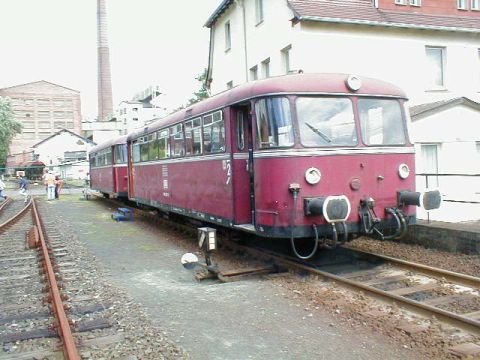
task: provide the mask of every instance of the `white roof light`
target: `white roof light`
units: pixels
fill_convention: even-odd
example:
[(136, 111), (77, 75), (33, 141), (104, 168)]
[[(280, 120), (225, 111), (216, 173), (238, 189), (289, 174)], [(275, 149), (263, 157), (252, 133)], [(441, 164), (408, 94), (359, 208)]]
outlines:
[(349, 75), (346, 81), (346, 83), (349, 89), (353, 91), (358, 91), (362, 85), (361, 78), (356, 75)]

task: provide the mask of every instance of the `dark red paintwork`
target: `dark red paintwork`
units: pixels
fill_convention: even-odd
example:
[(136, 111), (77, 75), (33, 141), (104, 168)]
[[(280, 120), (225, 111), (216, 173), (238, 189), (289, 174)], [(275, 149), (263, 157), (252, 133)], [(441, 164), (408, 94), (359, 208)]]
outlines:
[[(347, 195), (352, 207), (347, 223), (358, 230), (360, 200), (370, 197), (376, 200), (375, 213), (381, 219), (386, 218), (385, 208), (397, 206), (397, 190), (414, 190), (414, 173), (406, 179), (401, 179), (398, 173), (398, 166), (404, 163), (414, 170), (414, 158), (413, 147), (409, 142), (405, 146), (391, 147), (367, 147), (361, 143), (342, 152), (340, 148), (327, 148), (329, 152), (316, 148), (304, 148), (298, 143), (291, 148), (261, 150), (253, 148), (249, 159), (248, 142), (256, 144), (256, 121), (251, 102), (258, 98), (273, 95), (287, 96), (292, 99), (299, 94), (335, 95), (352, 97), (363, 96), (394, 98), (403, 103), (406, 97), (404, 92), (395, 86), (378, 80), (362, 78), (362, 88), (355, 93), (346, 86), (347, 74), (298, 74), (266, 79), (245, 84), (206, 100), (154, 123), (128, 136), (129, 144), (139, 137), (191, 118), (222, 109), (225, 122), (226, 136), (226, 152), (220, 154), (167, 159), (133, 164), (129, 155), (129, 198), (140, 203), (226, 226), (245, 225), (250, 224), (259, 235), (286, 237), (290, 236), (289, 227), (302, 228), (312, 231), (312, 224), (326, 224), (321, 216), (305, 216), (303, 198), (335, 195)], [(251, 122), (245, 130), (246, 145), (242, 150), (237, 147), (236, 118), (238, 112), (242, 112)], [(305, 171), (311, 167), (319, 168), (322, 174), (322, 180), (314, 186), (305, 181)], [(300, 184), (299, 198), (293, 213), (294, 200), (288, 186), (293, 183)], [(406, 207), (405, 211), (410, 217), (415, 215), (415, 207)]]
[[(128, 169), (127, 164), (113, 164), (100, 167), (94, 167), (90, 166), (90, 185), (92, 189), (100, 191), (100, 192), (119, 197), (126, 197), (128, 193)], [(107, 148), (109, 148), (113, 151), (114, 146), (119, 145), (126, 145), (127, 136), (122, 136), (110, 140), (96, 146), (90, 151), (91, 155)]]

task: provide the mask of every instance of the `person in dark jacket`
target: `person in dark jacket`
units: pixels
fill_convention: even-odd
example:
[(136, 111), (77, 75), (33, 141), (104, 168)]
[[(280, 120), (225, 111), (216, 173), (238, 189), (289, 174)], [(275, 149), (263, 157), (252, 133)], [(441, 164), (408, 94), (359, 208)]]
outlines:
[(20, 180), (19, 183), (20, 189), (19, 193), (23, 195), (24, 197), (24, 202), (27, 202), (28, 198), (28, 181), (24, 176), (20, 176)]

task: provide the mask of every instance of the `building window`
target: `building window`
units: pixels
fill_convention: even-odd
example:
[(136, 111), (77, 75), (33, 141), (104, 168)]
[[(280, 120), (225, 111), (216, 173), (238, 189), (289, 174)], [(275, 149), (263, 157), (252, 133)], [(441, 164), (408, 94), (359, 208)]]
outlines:
[(39, 111), (38, 113), (38, 117), (41, 118), (50, 118), (50, 112), (48, 111)]
[(50, 105), (50, 101), (47, 99), (37, 99), (36, 102), (38, 106), (48, 106)]
[(263, 0), (255, 0), (256, 21), (256, 23), (257, 25), (262, 22), (263, 22), (264, 18), (263, 4)]
[(262, 66), (262, 73), (264, 78), (266, 78), (270, 77), (270, 58), (266, 58), (268, 59), (263, 60), (261, 64)]
[(38, 128), (41, 129), (50, 129), (51, 127), (51, 126), (50, 122), (43, 121), (39, 121), (41, 122), (38, 122)]
[(42, 140), (47, 138), (52, 134), (49, 132), (41, 132), (38, 134), (38, 138)]
[(474, 10), (480, 10), (480, 0), (471, 0), (471, 9)]
[(27, 140), (31, 140), (35, 139), (35, 133), (33, 132), (23, 132), (22, 137), (23, 139)]
[(225, 25), (225, 51), (227, 51), (231, 49), (231, 30), (230, 21), (228, 21)]
[(406, 1), (405, 3), (406, 0), (395, 0), (395, 4), (400, 5), (406, 5)]
[(35, 129), (35, 123), (31, 121), (24, 121), (23, 123), (22, 121), (23, 128), (26, 129)]
[(138, 121), (138, 118), (132, 118), (133, 121)]
[(415, 6), (421, 6), (421, 0), (410, 0), (410, 5)]
[(233, 87), (233, 81), (228, 81), (226, 85), (227, 85), (227, 89), (232, 89)]
[[(439, 146), (438, 144), (421, 144), (421, 166), (423, 173), (428, 174), (438, 174), (439, 170), (438, 160)], [(433, 188), (438, 187), (438, 176), (432, 175), (426, 175), (426, 188)]]
[(428, 85), (430, 89), (440, 89), (445, 87), (445, 48), (437, 47), (426, 47), (426, 54), (428, 63), (429, 75), (429, 81)]
[(467, 0), (457, 0), (457, 5), (458, 9), (465, 10), (467, 10)]
[(281, 54), (283, 70), (284, 73), (287, 74), (289, 73), (291, 69), (290, 66), (290, 55), (291, 45), (288, 45), (288, 46), (281, 50)]
[(61, 129), (65, 128), (65, 122), (63, 121), (55, 121), (54, 124), (54, 128), (57, 129)]
[(54, 111), (54, 118), (58, 119), (62, 119), (65, 118), (65, 113), (62, 111)]
[(258, 78), (258, 67), (256, 64), (254, 67), (250, 68), (250, 80), (257, 80)]

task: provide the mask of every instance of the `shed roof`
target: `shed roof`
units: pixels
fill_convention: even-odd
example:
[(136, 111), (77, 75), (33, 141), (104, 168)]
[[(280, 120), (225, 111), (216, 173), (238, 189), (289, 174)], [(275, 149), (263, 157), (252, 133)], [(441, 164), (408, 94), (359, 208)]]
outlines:
[(477, 102), (466, 97), (458, 97), (435, 102), (422, 104), (410, 107), (410, 113), (412, 121), (416, 121), (433, 114), (446, 110), (459, 105), (465, 105), (477, 110), (480, 111), (480, 103)]
[(77, 137), (83, 141), (95, 145), (97, 144), (91, 140), (73, 132), (67, 129), (62, 129), (48, 137), (33, 145), (32, 147), (35, 148), (42, 144), (59, 135), (64, 132), (66, 132), (72, 135)]

